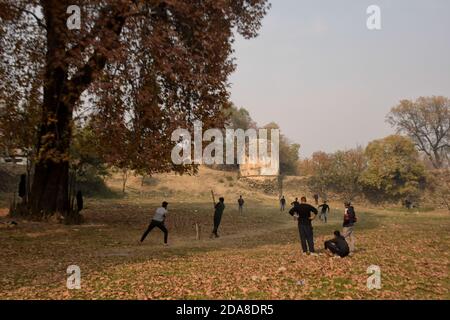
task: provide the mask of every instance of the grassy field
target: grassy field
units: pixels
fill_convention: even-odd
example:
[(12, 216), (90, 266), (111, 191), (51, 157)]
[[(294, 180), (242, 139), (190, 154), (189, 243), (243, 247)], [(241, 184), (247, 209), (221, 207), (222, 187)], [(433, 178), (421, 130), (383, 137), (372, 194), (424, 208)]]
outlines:
[[(412, 213), (396, 211), (379, 211), (357, 208), (359, 219), (356, 229), (357, 253), (345, 259), (331, 258), (321, 251), (318, 257), (301, 255), (295, 221), (286, 213), (280, 213), (275, 199), (248, 201), (244, 216), (240, 216), (234, 203), (228, 203), (220, 232), (222, 236), (218, 239), (209, 239), (212, 223), (212, 203), (191, 199), (171, 201), (168, 225), (170, 230), (169, 247), (164, 247), (162, 233), (156, 228), (141, 246), (138, 241), (158, 203), (140, 194), (132, 194), (122, 198), (99, 200), (88, 199), (85, 214), (87, 222), (76, 227), (48, 223), (19, 221), (18, 227), (10, 229), (0, 228), (0, 299), (242, 299), (449, 299), (449, 245), (450, 218), (447, 212), (430, 212)], [(342, 215), (334, 204), (329, 223), (314, 221), (315, 243), (319, 249), (336, 228), (340, 230)], [(80, 290), (67, 290), (66, 285), (66, 268), (72, 264), (80, 266), (82, 281)], [(377, 265), (381, 267), (382, 289), (368, 291), (366, 284), (369, 265)], [(200, 223), (202, 239), (196, 241), (194, 223)]]

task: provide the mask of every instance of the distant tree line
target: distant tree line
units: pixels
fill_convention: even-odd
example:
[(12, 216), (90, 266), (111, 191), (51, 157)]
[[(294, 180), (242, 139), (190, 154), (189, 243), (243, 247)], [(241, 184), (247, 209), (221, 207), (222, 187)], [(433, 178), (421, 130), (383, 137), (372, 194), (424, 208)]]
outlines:
[(450, 126), (450, 99), (443, 97), (423, 97), (414, 101), (402, 100), (399, 105), (394, 107), (388, 115), (387, 120), (397, 130), (398, 134), (370, 142), (365, 149), (361, 147), (354, 149), (332, 153), (318, 152), (314, 153), (311, 158), (301, 160), (298, 164), (298, 174), (308, 176), (308, 186), (325, 197), (331, 192), (339, 194), (350, 200), (358, 196), (363, 196), (373, 202), (383, 202), (410, 201), (417, 200), (426, 190), (430, 191), (436, 202), (444, 205), (450, 210), (449, 198), (450, 190), (449, 156)]

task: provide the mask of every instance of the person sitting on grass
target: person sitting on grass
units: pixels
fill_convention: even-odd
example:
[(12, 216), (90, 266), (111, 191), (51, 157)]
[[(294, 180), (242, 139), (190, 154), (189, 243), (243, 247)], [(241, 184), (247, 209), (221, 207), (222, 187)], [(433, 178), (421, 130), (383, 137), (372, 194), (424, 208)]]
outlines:
[(141, 238), (140, 243), (142, 243), (150, 232), (156, 227), (160, 229), (164, 234), (164, 244), (168, 246), (168, 231), (164, 223), (168, 212), (167, 208), (168, 206), (168, 202), (164, 201), (162, 204), (162, 206), (156, 209), (155, 213), (151, 222), (147, 229), (144, 233)]
[(326, 250), (329, 250), (330, 253), (341, 257), (345, 257), (350, 254), (348, 253), (350, 252), (349, 247), (345, 238), (341, 235), (339, 231), (335, 231), (334, 233), (335, 237), (331, 240), (325, 241), (324, 245)]

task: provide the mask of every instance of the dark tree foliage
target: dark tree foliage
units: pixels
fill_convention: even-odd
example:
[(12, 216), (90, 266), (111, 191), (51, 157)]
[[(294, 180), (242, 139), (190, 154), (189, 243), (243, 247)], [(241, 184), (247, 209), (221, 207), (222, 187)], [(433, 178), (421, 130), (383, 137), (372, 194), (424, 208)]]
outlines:
[[(222, 122), (218, 116), (223, 105), (228, 103), (228, 77), (235, 67), (231, 54), (236, 32), (247, 38), (255, 37), (269, 6), (266, 0), (173, 0), (169, 1), (151, 0), (77, 1), (55, 0), (0, 0), (0, 104), (8, 106), (8, 112), (14, 112), (31, 101), (39, 105), (40, 116), (37, 123), (34, 179), (31, 190), (30, 212), (38, 217), (58, 212), (65, 215), (70, 211), (68, 190), (72, 129), (77, 117), (92, 119), (93, 128), (98, 134), (106, 159), (119, 167), (124, 165), (149, 173), (173, 170), (169, 157), (171, 147), (170, 134), (176, 127), (189, 127), (193, 120), (201, 119), (207, 127)], [(70, 5), (78, 5), (81, 10), (81, 29), (69, 30), (66, 23), (70, 15), (66, 12)], [(196, 169), (192, 167), (178, 167), (181, 172)]]

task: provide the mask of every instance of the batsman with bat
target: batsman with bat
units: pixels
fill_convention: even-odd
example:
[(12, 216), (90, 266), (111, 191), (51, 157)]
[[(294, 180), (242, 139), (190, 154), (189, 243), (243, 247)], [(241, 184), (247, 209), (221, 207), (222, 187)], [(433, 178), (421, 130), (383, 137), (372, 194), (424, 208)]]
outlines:
[(219, 237), (218, 233), (218, 229), (220, 225), (222, 217), (225, 207), (224, 202), (224, 198), (222, 197), (219, 198), (219, 202), (215, 204), (215, 199), (213, 191), (211, 191), (213, 199), (214, 209), (215, 209), (214, 216), (214, 228), (211, 235), (211, 238), (215, 237), (215, 239)]

